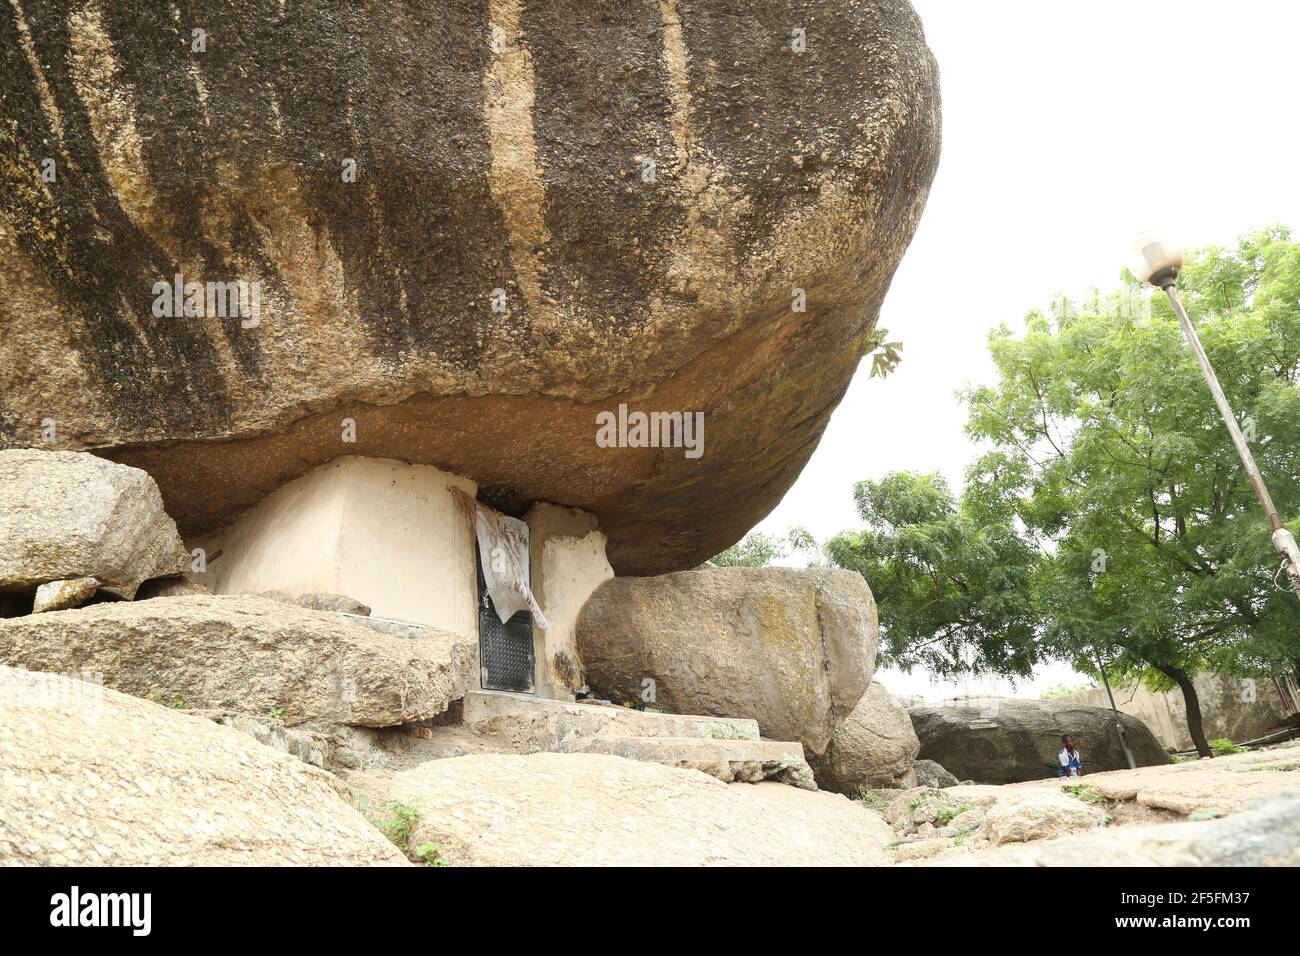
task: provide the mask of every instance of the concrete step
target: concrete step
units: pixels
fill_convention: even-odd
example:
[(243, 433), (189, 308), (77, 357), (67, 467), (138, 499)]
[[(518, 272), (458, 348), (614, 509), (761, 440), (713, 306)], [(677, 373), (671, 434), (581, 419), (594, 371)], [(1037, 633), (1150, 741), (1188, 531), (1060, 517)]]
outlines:
[(727, 783), (771, 780), (810, 790), (817, 790), (812, 771), (805, 760), (801, 744), (756, 740), (726, 740), (691, 738), (602, 735), (570, 738), (561, 745), (561, 751), (569, 753), (597, 753), (624, 757), (630, 759), (701, 771)]
[(482, 734), (504, 738), (520, 753), (544, 751), (556, 752), (567, 739), (606, 736), (659, 738), (700, 738), (718, 740), (759, 741), (759, 728), (755, 720), (642, 712), (617, 706), (558, 701), (500, 692), (476, 690), (466, 693), (463, 704), (463, 723)]

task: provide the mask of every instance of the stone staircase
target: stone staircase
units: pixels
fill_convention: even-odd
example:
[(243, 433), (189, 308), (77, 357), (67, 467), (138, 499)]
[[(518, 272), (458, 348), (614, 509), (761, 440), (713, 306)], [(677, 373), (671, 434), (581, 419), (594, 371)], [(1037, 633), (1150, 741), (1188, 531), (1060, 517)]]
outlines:
[(515, 752), (597, 753), (703, 771), (727, 783), (772, 780), (815, 791), (813, 775), (804, 757), (801, 744), (761, 740), (755, 720), (643, 712), (616, 706), (582, 702), (565, 702), (492, 691), (470, 691), (464, 698), (462, 724), (477, 734), (499, 740)]

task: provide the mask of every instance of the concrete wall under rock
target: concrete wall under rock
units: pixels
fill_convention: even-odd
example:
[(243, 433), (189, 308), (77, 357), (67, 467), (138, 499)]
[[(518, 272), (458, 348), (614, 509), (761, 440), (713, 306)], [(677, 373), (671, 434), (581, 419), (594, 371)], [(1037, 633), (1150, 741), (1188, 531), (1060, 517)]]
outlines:
[(477, 490), (474, 481), (424, 465), (348, 456), (336, 459), (277, 490), (213, 537), (189, 542), (189, 547), (204, 546), (210, 558), (205, 580), (216, 594), (278, 590), (293, 594), (324, 592), (344, 594), (371, 606), (373, 615), (433, 625), (456, 634), (477, 636), (474, 529), (452, 494), (455, 488), (473, 497)]
[(596, 517), (578, 510), (538, 502), (528, 513), (525, 519), (530, 529), (531, 582), (534, 593), (546, 616), (549, 627), (534, 629), (537, 693), (544, 697), (571, 700), (584, 681), (576, 637), (576, 626), (579, 613), (595, 588), (615, 575), (606, 557), (606, 537), (598, 528)]
[[(1271, 678), (1234, 678), (1211, 673), (1203, 673), (1194, 678), (1207, 740), (1226, 738), (1238, 742), (1256, 739), (1280, 728), (1296, 724), (1300, 717), (1296, 712), (1294, 694), (1289, 704)], [(1187, 728), (1185, 702), (1180, 689), (1157, 693), (1140, 686), (1114, 689), (1116, 707), (1123, 713), (1138, 717), (1149, 727), (1162, 746), (1180, 751), (1193, 750), (1194, 746)], [(1105, 688), (1095, 688), (1066, 696), (1060, 700), (1093, 706), (1110, 707)]]

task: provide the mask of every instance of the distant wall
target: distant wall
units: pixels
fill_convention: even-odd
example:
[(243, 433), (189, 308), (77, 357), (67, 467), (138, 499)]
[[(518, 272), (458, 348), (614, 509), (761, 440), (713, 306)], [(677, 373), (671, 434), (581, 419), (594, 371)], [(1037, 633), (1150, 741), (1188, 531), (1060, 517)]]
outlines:
[[(1273, 680), (1262, 678), (1244, 679), (1204, 673), (1194, 679), (1207, 739), (1227, 738), (1238, 742), (1261, 737), (1296, 720), (1294, 709), (1288, 707)], [(1139, 718), (1148, 726), (1163, 746), (1185, 751), (1195, 748), (1186, 725), (1186, 707), (1181, 690), (1156, 693), (1140, 686), (1114, 689), (1116, 706), (1122, 712)], [(1068, 695), (1058, 700), (1092, 706), (1110, 707), (1109, 699), (1104, 687)]]

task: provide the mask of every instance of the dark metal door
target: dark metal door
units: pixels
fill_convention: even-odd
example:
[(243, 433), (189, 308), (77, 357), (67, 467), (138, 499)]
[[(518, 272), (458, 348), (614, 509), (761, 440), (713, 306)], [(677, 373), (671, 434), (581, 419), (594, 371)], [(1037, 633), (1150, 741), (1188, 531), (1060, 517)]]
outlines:
[(520, 611), (502, 624), (488, 594), (480, 560), (476, 560), (478, 588), (481, 684), (486, 689), (532, 693), (534, 689), (534, 655), (532, 617), (528, 611)]

